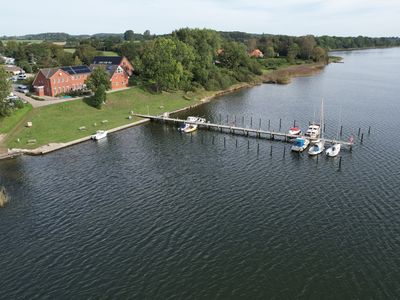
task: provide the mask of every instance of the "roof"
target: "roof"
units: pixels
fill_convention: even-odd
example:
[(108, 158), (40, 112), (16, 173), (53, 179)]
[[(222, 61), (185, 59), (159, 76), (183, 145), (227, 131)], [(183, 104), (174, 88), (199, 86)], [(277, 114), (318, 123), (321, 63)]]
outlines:
[(119, 65), (121, 62), (123, 58), (124, 57), (118, 56), (96, 56), (93, 61), (93, 64), (113, 65)]
[(115, 72), (116, 70), (119, 66), (117, 65), (110, 65), (96, 64), (92, 64), (91, 63), (90, 68), (92, 71), (97, 68), (102, 68), (108, 72), (111, 77)]
[(23, 71), (22, 68), (18, 67), (19, 66), (10, 65), (6, 65), (5, 64), (4, 69), (9, 72), (18, 71)]
[(81, 65), (82, 66), (71, 66), (55, 68), (45, 68), (40, 70), (46, 78), (50, 78), (60, 69), (67, 73), (71, 75), (92, 73), (91, 72), (91, 71), (89, 68), (89, 67)]
[(83, 74), (91, 73), (90, 67), (82, 65), (80, 66), (75, 66), (61, 67), (62, 70), (70, 74), (70, 75)]

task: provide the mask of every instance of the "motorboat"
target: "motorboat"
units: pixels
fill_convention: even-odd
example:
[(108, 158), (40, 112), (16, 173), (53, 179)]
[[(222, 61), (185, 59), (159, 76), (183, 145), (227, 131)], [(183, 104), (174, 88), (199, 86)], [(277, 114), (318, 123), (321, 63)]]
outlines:
[(311, 155), (317, 155), (323, 152), (324, 148), (324, 140), (319, 140), (319, 141), (313, 144), (308, 151), (308, 154)]
[(91, 138), (91, 139), (95, 140), (99, 140), (105, 138), (106, 138), (108, 132), (103, 130), (99, 130), (95, 133), (97, 134), (92, 135)]
[(303, 137), (298, 137), (294, 142), (294, 143), (291, 148), (291, 151), (297, 152), (301, 152), (305, 150), (308, 146), (310, 143), (311, 142), (307, 139)]
[(325, 154), (329, 157), (334, 157), (338, 155), (341, 149), (341, 145), (340, 143), (336, 143), (334, 144), (325, 151)]
[(320, 124), (315, 123), (311, 123), (313, 124), (310, 124), (306, 132), (305, 131), (305, 136), (310, 138), (311, 139), (318, 139), (320, 136), (321, 132), (321, 128)]
[(297, 127), (292, 127), (288, 132), (289, 135), (300, 135), (301, 133), (301, 129)]
[(197, 130), (198, 126), (198, 123), (206, 123), (206, 119), (204, 118), (199, 117), (189, 116), (183, 126), (178, 129), (186, 133), (189, 133), (194, 131)]

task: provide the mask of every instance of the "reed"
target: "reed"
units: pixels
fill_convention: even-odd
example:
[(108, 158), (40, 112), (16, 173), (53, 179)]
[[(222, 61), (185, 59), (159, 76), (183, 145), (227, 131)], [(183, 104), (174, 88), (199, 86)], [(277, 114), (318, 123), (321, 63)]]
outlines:
[(9, 200), (8, 195), (7, 195), (5, 187), (0, 187), (0, 208), (4, 207), (8, 202)]

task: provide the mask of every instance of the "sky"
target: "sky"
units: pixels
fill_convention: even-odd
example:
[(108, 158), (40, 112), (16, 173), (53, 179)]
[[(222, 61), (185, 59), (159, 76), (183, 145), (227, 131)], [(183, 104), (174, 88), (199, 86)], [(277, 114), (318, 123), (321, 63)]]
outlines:
[(157, 34), (169, 33), (176, 29), (184, 27), (197, 28), (208, 28), (224, 31), (241, 31), (253, 33), (263, 33), (295, 35), (299, 36), (308, 34), (321, 35), (354, 36), (362, 35), (375, 37), (380, 36), (400, 36), (400, 0), (240, 0), (141, 0), (71, 0), (67, 1), (47, 0), (34, 1), (30, 0), (19, 0), (15, 3), (10, 2), (0, 10), (0, 36), (5, 35), (9, 36), (48, 32), (65, 32), (71, 34), (122, 33), (129, 29), (142, 34), (146, 29)]

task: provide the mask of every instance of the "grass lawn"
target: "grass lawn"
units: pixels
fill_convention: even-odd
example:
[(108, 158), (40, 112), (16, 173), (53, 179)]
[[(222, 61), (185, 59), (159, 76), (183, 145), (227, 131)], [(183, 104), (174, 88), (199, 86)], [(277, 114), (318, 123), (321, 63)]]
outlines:
[(13, 129), (24, 117), (30, 110), (31, 112), (32, 107), (30, 104), (26, 104), (22, 109), (19, 109), (13, 112), (12, 115), (8, 116), (9, 117), (0, 118), (0, 133), (7, 133)]
[[(66, 142), (70, 141), (93, 134), (96, 130), (103, 129), (110, 129), (139, 120), (136, 117), (131, 120), (127, 119), (130, 111), (138, 113), (148, 113), (156, 115), (182, 108), (198, 103), (203, 97), (213, 94), (213, 92), (201, 91), (192, 94), (190, 100), (184, 99), (184, 92), (179, 92), (156, 94), (152, 94), (137, 87), (126, 90), (107, 94), (107, 102), (101, 110), (96, 109), (89, 106), (81, 100), (56, 104), (34, 109), (27, 115), (23, 119), (8, 135), (6, 139), (6, 144), (8, 148), (35, 148), (53, 142)], [(30, 120), (33, 124), (32, 128), (28, 128), (24, 126)], [(28, 140), (36, 139), (36, 144), (28, 144)], [(78, 130), (83, 126), (87, 127), (85, 131)], [(102, 124), (103, 120), (109, 121)], [(20, 142), (16, 142), (18, 138)]]
[(77, 50), (74, 48), (64, 48), (64, 51), (72, 54)]

